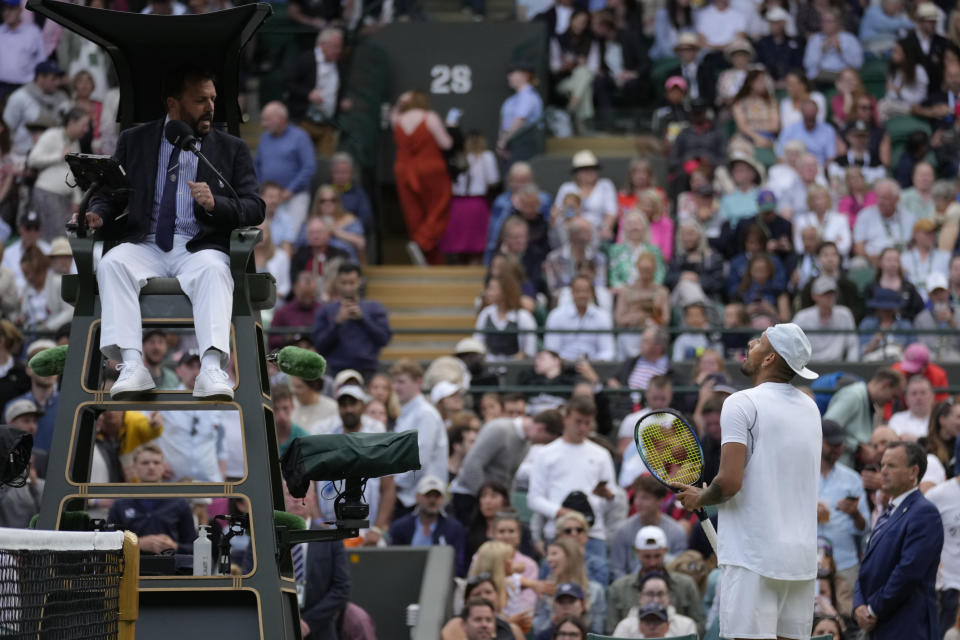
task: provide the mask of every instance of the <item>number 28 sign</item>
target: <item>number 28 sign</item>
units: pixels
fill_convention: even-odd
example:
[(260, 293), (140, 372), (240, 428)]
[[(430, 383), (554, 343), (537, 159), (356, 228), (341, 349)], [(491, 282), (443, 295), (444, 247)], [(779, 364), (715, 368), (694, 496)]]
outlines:
[(472, 71), (470, 67), (464, 64), (452, 65), (437, 64), (430, 69), (431, 81), (430, 92), (434, 94), (466, 94), (472, 90)]

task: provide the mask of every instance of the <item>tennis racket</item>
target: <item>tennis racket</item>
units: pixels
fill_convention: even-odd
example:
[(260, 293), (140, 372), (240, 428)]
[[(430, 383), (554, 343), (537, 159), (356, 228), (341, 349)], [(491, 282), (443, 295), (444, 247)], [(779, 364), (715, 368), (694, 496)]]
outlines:
[[(642, 461), (655, 479), (672, 490), (671, 484), (699, 485), (702, 479), (704, 460), (701, 444), (694, 429), (681, 414), (669, 409), (652, 411), (640, 419), (635, 426), (635, 442)], [(697, 509), (696, 514), (716, 555), (718, 546), (716, 530), (703, 509)]]

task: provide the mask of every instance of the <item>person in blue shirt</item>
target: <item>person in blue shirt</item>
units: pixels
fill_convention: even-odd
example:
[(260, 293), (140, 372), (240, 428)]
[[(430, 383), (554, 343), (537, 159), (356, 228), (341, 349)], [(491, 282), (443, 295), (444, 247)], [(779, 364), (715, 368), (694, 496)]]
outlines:
[[(534, 176), (532, 168), (528, 162), (520, 161), (512, 164), (506, 175), (506, 189), (496, 198), (491, 206), (491, 215), (488, 230), (486, 249), (484, 255), (484, 265), (489, 266), (492, 258), (498, 251), (501, 240), (500, 236), (502, 224), (509, 216), (513, 210), (512, 195), (526, 185), (535, 185)], [(540, 205), (539, 209), (540, 213), (545, 220), (549, 220), (549, 214), (552, 203), (552, 197), (544, 191), (539, 190)]]
[(325, 354), (327, 361), (327, 369), (331, 376), (344, 369), (356, 369), (366, 376), (372, 376), (378, 368), (380, 351), (390, 340), (391, 332), (385, 308), (378, 302), (360, 299), (359, 291), (362, 278), (361, 267), (353, 263), (345, 262), (339, 266), (334, 282), (335, 300), (324, 305), (317, 311), (313, 329), (314, 345), (318, 352)]
[(867, 532), (869, 515), (861, 478), (854, 470), (838, 462), (845, 450), (845, 432), (842, 426), (833, 420), (822, 419), (822, 450), (818, 497), (818, 534), (831, 542), (837, 574), (842, 580), (837, 582), (835, 595), (840, 613), (848, 615), (852, 612), (853, 590), (859, 570), (859, 540)]
[(345, 152), (337, 152), (331, 157), (330, 164), (331, 183), (339, 192), (341, 205), (344, 210), (354, 214), (361, 222), (367, 235), (371, 235), (374, 229), (373, 213), (370, 199), (363, 187), (356, 179), (354, 161), (351, 155)]
[(416, 497), (417, 507), (413, 512), (394, 520), (389, 530), (390, 545), (419, 547), (439, 545), (453, 546), (455, 556), (455, 575), (463, 578), (466, 574), (468, 560), (465, 555), (466, 530), (455, 518), (447, 516), (443, 509), (445, 501), (446, 484), (440, 478), (430, 475), (425, 475), (418, 481)]
[(785, 157), (785, 145), (792, 140), (798, 140), (803, 142), (808, 152), (815, 156), (822, 167), (838, 154), (835, 129), (827, 123), (818, 121), (819, 106), (811, 99), (807, 99), (800, 105), (802, 120), (788, 127), (781, 132), (777, 145), (777, 157)]
[[(139, 538), (139, 548), (141, 552), (157, 554), (170, 550), (183, 554), (192, 554), (192, 544), (196, 537), (192, 511), (188, 502), (181, 498), (164, 499), (117, 499), (110, 508), (107, 521), (119, 529), (134, 532)], [(140, 483), (158, 483), (162, 481), (164, 469), (164, 458), (162, 450), (155, 444), (147, 442), (134, 451), (133, 473)]]
[(281, 202), (271, 223), (271, 236), (275, 244), (296, 243), (305, 219), (310, 202), (310, 181), (316, 170), (315, 151), (309, 136), (303, 129), (289, 123), (287, 108), (280, 101), (266, 103), (261, 112), (261, 125), (265, 129), (259, 140), (254, 166), (259, 182), (277, 182), (282, 188)]
[[(54, 427), (59, 401), (59, 393), (57, 389), (57, 376), (38, 376), (28, 365), (26, 372), (30, 379), (30, 389), (24, 394), (12, 400), (27, 399), (34, 403), (40, 411), (37, 421), (37, 429), (34, 435), (34, 448), (45, 451), (50, 451)], [(50, 340), (37, 340), (28, 347), (27, 352), (28, 359), (46, 349), (52, 348), (56, 345)]]
[(909, 330), (913, 328), (910, 321), (901, 317), (900, 313), (903, 303), (899, 293), (890, 289), (877, 287), (873, 292), (873, 296), (865, 302), (869, 312), (859, 325), (860, 333), (861, 350), (866, 360), (877, 360), (877, 355), (866, 357), (872, 353), (877, 352), (887, 357), (889, 348), (896, 344), (901, 349), (915, 341), (915, 337), (908, 334), (889, 334), (889, 330)]
[(863, 64), (863, 50), (856, 36), (851, 33), (842, 30), (841, 13), (832, 7), (821, 13), (821, 31), (810, 36), (804, 54), (804, 68), (809, 78), (818, 82), (831, 82), (844, 68), (851, 67), (858, 70)]
[(861, 21), (859, 31), (859, 38), (864, 48), (870, 53), (879, 57), (888, 55), (897, 39), (913, 31), (914, 25), (904, 11), (904, 5), (903, 0), (881, 0), (881, 2), (868, 6)]
[(729, 160), (728, 167), (736, 189), (732, 192), (724, 195), (720, 202), (719, 214), (722, 220), (729, 223), (732, 228), (736, 228), (737, 223), (741, 220), (756, 215), (758, 211), (757, 204), (758, 188), (763, 180), (763, 169), (751, 156), (741, 153), (735, 153)]
[(538, 151), (538, 136), (536, 130), (527, 128), (537, 123), (543, 112), (543, 101), (534, 87), (534, 73), (533, 66), (525, 62), (517, 62), (511, 68), (507, 76), (508, 85), (515, 93), (504, 101), (500, 114), (500, 128), (496, 147), (497, 153), (507, 166), (517, 161), (530, 160)]

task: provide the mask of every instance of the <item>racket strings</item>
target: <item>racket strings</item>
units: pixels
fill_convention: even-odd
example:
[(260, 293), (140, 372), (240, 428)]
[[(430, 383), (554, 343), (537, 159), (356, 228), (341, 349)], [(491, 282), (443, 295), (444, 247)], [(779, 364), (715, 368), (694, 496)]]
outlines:
[(662, 414), (653, 414), (641, 420), (636, 427), (639, 452), (649, 468), (661, 481), (671, 483), (693, 484), (700, 478), (703, 466), (703, 461), (700, 447), (693, 433), (684, 422), (675, 416)]

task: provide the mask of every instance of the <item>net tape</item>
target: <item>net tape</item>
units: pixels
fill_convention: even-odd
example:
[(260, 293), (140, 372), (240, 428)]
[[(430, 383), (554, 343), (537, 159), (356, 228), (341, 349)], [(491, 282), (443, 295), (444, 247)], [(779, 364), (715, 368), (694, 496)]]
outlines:
[[(21, 640), (104, 640), (117, 638), (119, 624), (119, 595), (124, 566), (121, 531), (118, 548), (112, 534), (108, 537), (81, 532), (80, 537), (57, 532), (20, 531), (17, 535), (11, 535), (12, 530), (3, 530), (0, 541), (0, 564), (0, 637)], [(83, 543), (83, 537), (87, 542), (86, 548), (76, 548)], [(68, 547), (55, 549), (43, 548), (45, 546)], [(112, 548), (93, 548), (94, 546), (117, 547)]]
[(641, 419), (636, 428), (638, 434), (639, 452), (651, 471), (662, 481), (686, 484), (692, 484), (700, 478), (703, 465), (701, 449), (695, 437), (689, 428), (679, 417), (664, 413), (653, 413)]

